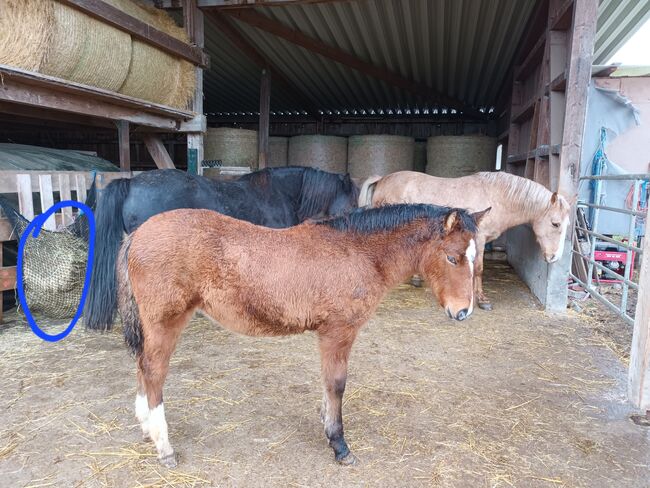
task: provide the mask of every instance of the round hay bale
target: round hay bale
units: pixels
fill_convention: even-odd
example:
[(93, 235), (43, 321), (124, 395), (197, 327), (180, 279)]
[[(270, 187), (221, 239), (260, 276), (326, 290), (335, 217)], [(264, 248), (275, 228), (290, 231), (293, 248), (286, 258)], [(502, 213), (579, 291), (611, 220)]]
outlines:
[(296, 166), (305, 166), (318, 168), (327, 171), (335, 173), (346, 173), (347, 169), (347, 148), (348, 142), (346, 137), (318, 135), (301, 135), (290, 138), (289, 144), (288, 159), (289, 165)]
[(469, 135), (467, 136), (434, 136), (429, 138), (427, 142), (427, 165), (426, 172), (431, 175), (442, 177), (461, 177), (481, 171), (491, 171), (495, 169), (497, 138), (479, 135)]
[(394, 172), (413, 169), (415, 143), (413, 138), (404, 136), (388, 135), (364, 135), (349, 137), (348, 154), (348, 163), (350, 175), (354, 178), (364, 178), (374, 175), (383, 176)]
[[(119, 92), (131, 96), (180, 108), (186, 108), (193, 95), (196, 81), (194, 67), (189, 63), (132, 38), (129, 34), (110, 26), (75, 9), (51, 0), (0, 0), (0, 63), (6, 64), (88, 85)], [(136, 18), (183, 41), (188, 42), (187, 34), (165, 12), (132, 0), (105, 0), (110, 4)]]
[(23, 0), (3, 0), (0, 10), (0, 63), (32, 71), (40, 71), (48, 47), (51, 43), (52, 30), (49, 26), (55, 25), (54, 5), (53, 1)]
[(222, 128), (208, 128), (204, 142), (205, 160), (220, 160), (223, 166), (237, 166), (256, 167), (258, 158), (258, 138), (257, 131), (241, 129), (221, 127)]
[(269, 137), (269, 156), (268, 167), (283, 167), (288, 165), (288, 157), (289, 137), (277, 137)]
[(101, 22), (70, 7), (54, 2), (55, 23), (52, 27), (51, 42), (40, 70), (42, 73), (80, 83), (114, 91), (119, 90), (126, 78), (131, 60), (131, 38), (129, 34)]
[(414, 148), (414, 157), (413, 170), (420, 172), (425, 172), (426, 168), (427, 158), (427, 141), (416, 141)]

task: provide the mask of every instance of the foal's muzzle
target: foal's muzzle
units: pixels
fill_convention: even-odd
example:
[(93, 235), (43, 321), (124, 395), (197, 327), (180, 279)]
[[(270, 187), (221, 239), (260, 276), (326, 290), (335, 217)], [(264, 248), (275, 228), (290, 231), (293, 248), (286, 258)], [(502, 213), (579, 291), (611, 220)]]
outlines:
[(461, 310), (454, 316), (451, 312), (449, 308), (446, 308), (445, 310), (448, 317), (456, 320), (461, 321), (465, 320), (470, 314), (469, 309), (466, 308)]

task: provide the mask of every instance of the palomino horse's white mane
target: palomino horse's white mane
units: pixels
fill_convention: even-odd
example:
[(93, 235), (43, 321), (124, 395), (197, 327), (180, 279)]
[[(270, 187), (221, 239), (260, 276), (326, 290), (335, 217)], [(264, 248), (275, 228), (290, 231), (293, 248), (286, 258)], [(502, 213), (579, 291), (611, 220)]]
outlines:
[[(503, 172), (480, 172), (475, 175), (491, 186), (495, 187), (502, 193), (504, 200), (516, 204), (524, 213), (535, 213), (551, 205), (551, 192), (544, 186), (532, 180)], [(567, 201), (563, 198), (558, 198), (562, 206)]]

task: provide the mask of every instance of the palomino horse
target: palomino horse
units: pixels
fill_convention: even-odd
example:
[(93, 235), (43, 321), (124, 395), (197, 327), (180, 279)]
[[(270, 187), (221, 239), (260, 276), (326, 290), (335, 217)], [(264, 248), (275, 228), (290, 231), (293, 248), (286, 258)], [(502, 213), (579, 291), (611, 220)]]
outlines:
[(157, 170), (144, 172), (131, 179), (115, 179), (102, 192), (96, 213), (97, 233), (92, 275), (87, 304), (84, 311), (85, 325), (90, 329), (110, 329), (117, 306), (115, 265), (123, 234), (131, 233), (150, 217), (166, 211), (183, 208), (209, 209), (263, 226), (280, 228), (292, 226), (309, 219), (338, 215), (357, 207), (358, 189), (349, 176), (330, 173), (313, 168), (299, 167), (267, 168), (245, 175), (234, 181), (216, 181), (179, 170)]
[(563, 197), (548, 190), (543, 186), (531, 180), (503, 172), (483, 172), (457, 178), (442, 178), (411, 171), (401, 171), (382, 177), (371, 177), (363, 183), (359, 198), (359, 207), (401, 203), (423, 203), (465, 208), (474, 211), (490, 206), (492, 210), (481, 223), (476, 239), (477, 255), (475, 270), (475, 289), (479, 307), (490, 311), (493, 307), (483, 292), (482, 278), (484, 246), (510, 228), (522, 224), (531, 224), (545, 260), (551, 264), (562, 257), (569, 219), (570, 203)]
[(152, 217), (124, 240), (118, 261), (119, 305), (126, 340), (136, 357), (138, 383), (135, 410), (145, 437), (154, 440), (160, 462), (169, 467), (176, 465), (176, 458), (169, 442), (162, 393), (170, 359), (179, 337), (195, 310), (199, 309), (230, 330), (252, 336), (286, 335), (314, 331), (319, 337), (324, 393), (321, 415), (327, 437), (338, 462), (351, 465), (355, 460), (344, 439), (341, 409), (350, 350), (360, 328), (369, 319), (388, 290), (414, 272), (420, 273), (430, 283), (433, 294), (449, 316), (457, 320), (464, 320), (472, 313), (474, 297), (472, 283), (476, 225), (487, 211), (471, 215), (464, 210), (422, 205), (399, 205), (353, 212), (346, 216), (280, 230), (261, 227), (207, 210), (175, 210)]

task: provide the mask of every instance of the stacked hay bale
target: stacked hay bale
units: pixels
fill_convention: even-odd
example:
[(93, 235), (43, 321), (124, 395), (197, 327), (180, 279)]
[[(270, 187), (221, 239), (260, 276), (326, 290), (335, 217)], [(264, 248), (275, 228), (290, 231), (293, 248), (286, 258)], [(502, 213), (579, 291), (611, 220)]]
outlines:
[(290, 166), (304, 166), (315, 167), (327, 171), (335, 173), (346, 173), (347, 167), (348, 140), (344, 137), (317, 135), (302, 135), (291, 137), (289, 144), (288, 160)]
[(468, 135), (464, 136), (434, 136), (429, 138), (427, 142), (427, 173), (434, 176), (445, 177), (460, 177), (482, 171), (493, 171), (495, 166), (497, 142), (496, 138), (480, 135)]
[[(172, 56), (137, 39), (132, 39), (129, 34), (89, 16), (73, 8), (53, 0), (2, 0), (3, 4), (0, 10), (0, 64), (5, 64), (120, 93), (153, 102), (181, 108), (187, 107), (195, 89), (194, 67), (189, 62)], [(104, 0), (109, 4), (146, 23), (184, 42), (188, 42), (187, 34), (165, 12), (131, 0)]]
[(363, 136), (353, 136), (349, 138), (348, 149), (348, 168), (350, 175), (354, 178), (366, 178), (373, 175), (382, 176), (399, 171), (413, 169), (415, 141), (412, 137), (389, 135), (365, 135)]
[(426, 168), (427, 160), (427, 141), (416, 141), (414, 148), (414, 155), (413, 170), (419, 172), (425, 172)]
[(248, 167), (253, 168), (257, 167), (258, 153), (258, 138), (257, 131), (241, 129), (221, 127), (222, 128), (208, 128), (204, 142), (205, 160), (220, 160), (223, 166), (229, 166)]
[(280, 137), (274, 136), (269, 138), (269, 156), (268, 167), (283, 167), (288, 165), (288, 157), (289, 137)]

